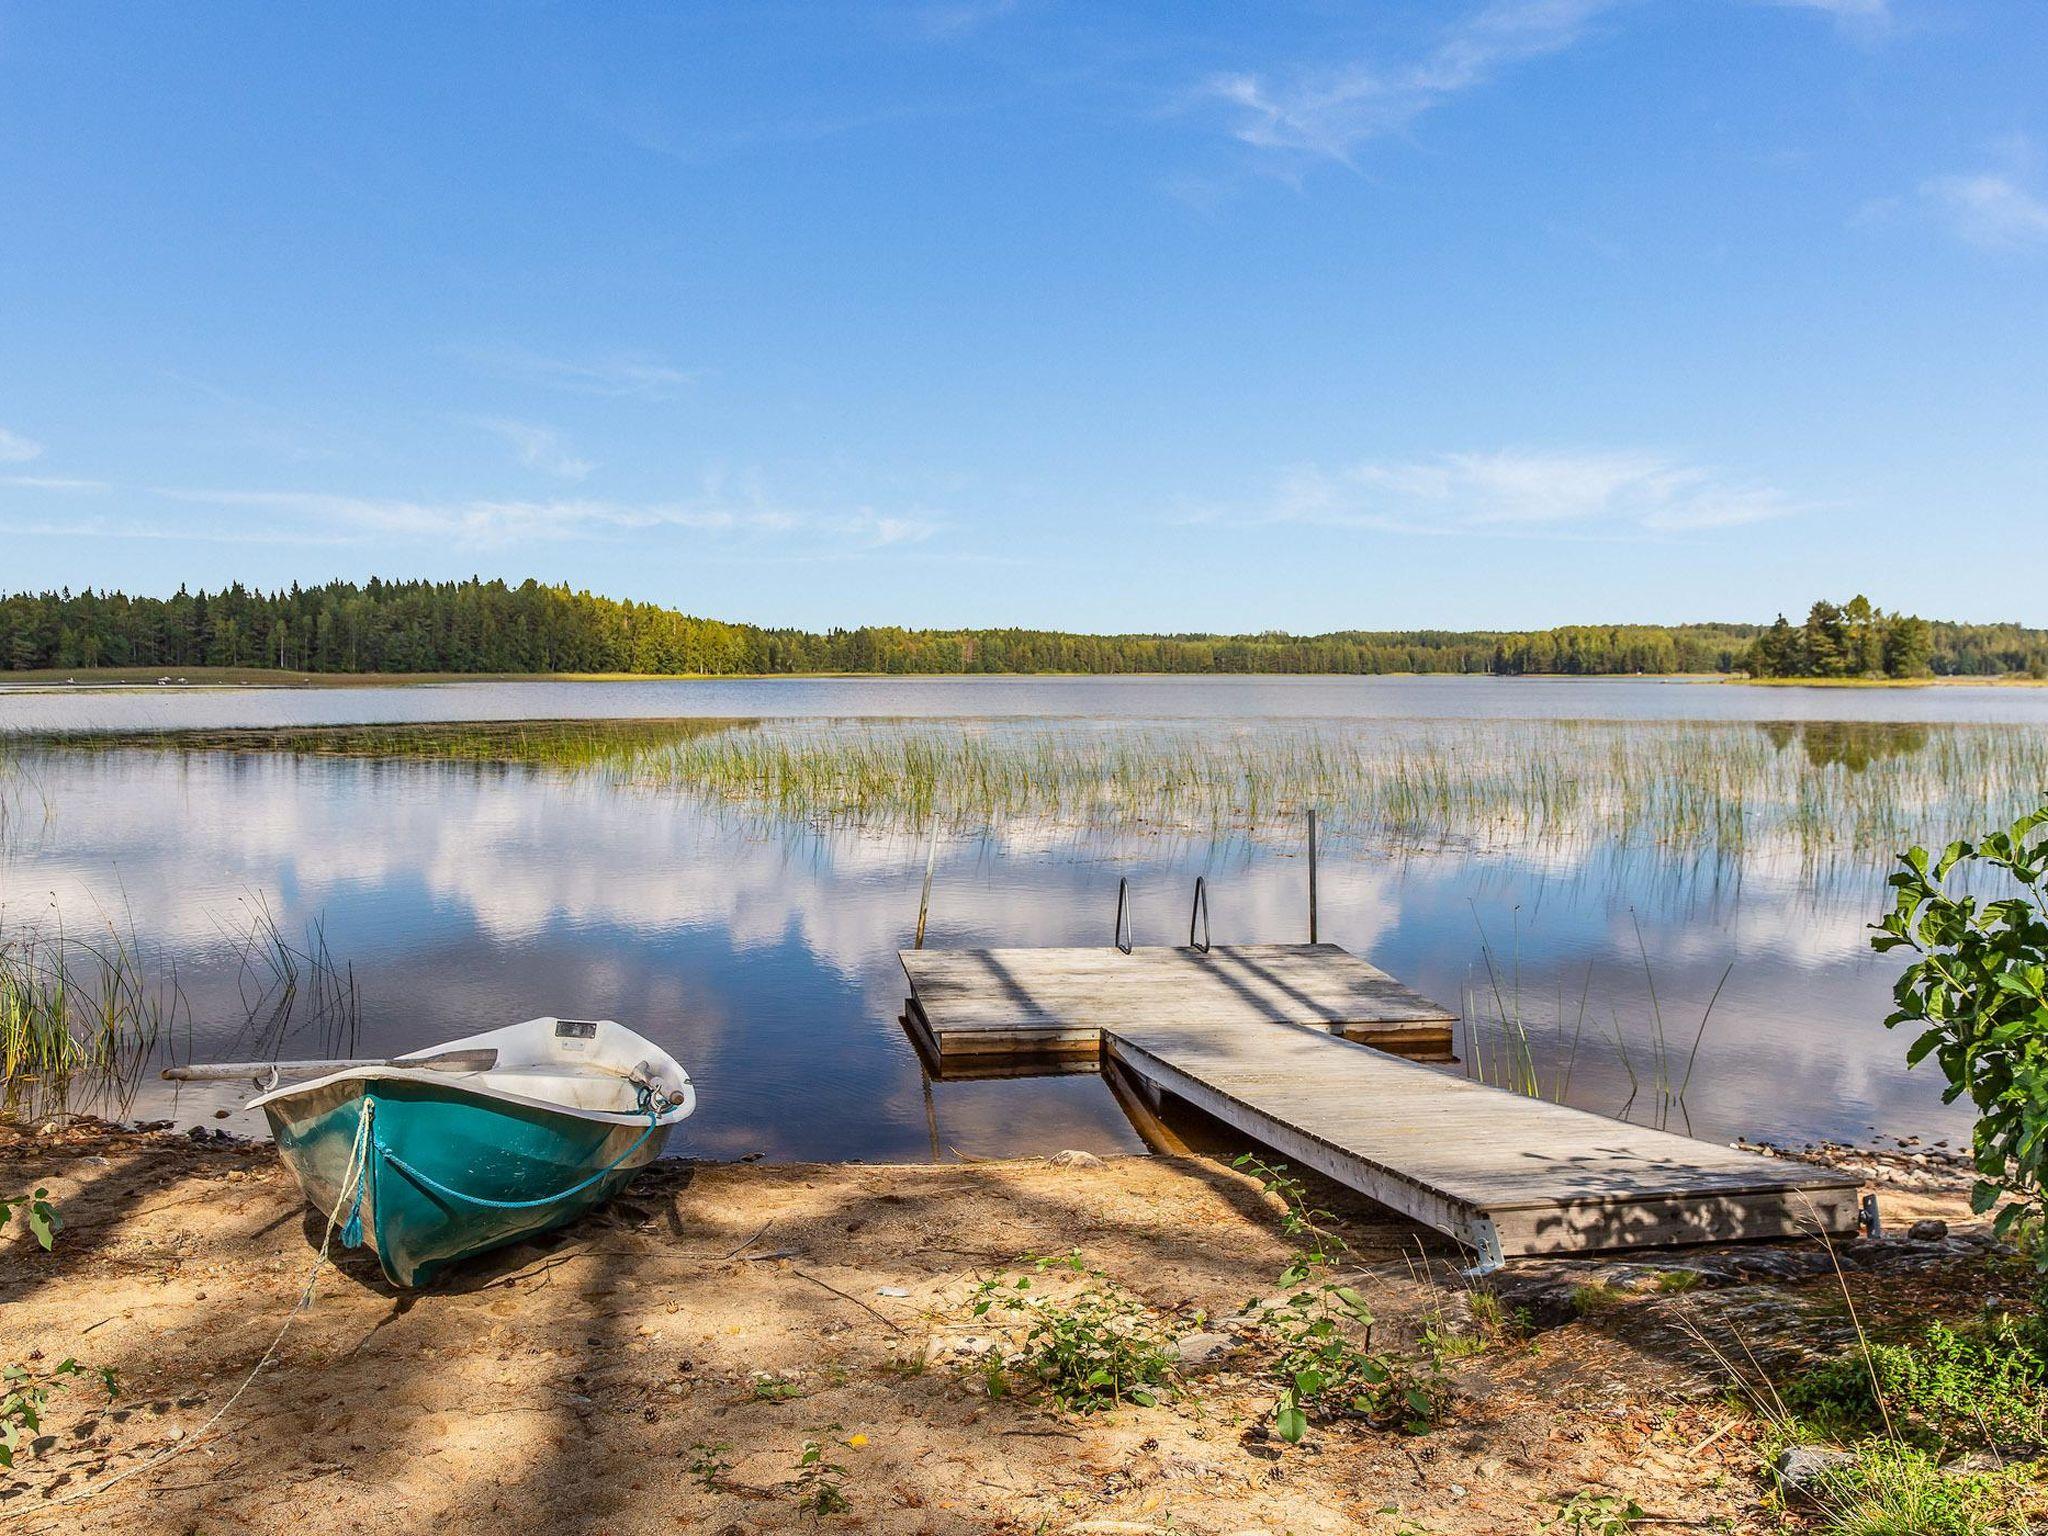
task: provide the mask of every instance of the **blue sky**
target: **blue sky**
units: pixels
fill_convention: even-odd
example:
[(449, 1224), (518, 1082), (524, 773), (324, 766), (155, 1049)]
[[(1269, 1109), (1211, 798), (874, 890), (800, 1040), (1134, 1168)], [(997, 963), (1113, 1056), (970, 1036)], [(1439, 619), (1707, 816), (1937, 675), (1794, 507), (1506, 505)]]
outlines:
[(334, 576), (530, 575), (748, 621), (1251, 630), (1757, 618), (1851, 591), (1933, 615), (2048, 623), (2048, 9), (2031, 0), (1521, 0), (1187, 6), (939, 0), (858, 5), (0, 6), (0, 588), (314, 582)]

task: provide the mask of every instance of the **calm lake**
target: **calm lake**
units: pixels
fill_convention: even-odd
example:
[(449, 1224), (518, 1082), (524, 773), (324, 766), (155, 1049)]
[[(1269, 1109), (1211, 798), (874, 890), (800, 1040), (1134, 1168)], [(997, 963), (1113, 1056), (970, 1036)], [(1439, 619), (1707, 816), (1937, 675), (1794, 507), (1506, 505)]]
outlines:
[[(156, 1044), (157, 1061), (398, 1051), (542, 1013), (614, 1017), (664, 1044), (697, 1078), (701, 1108), (671, 1146), (692, 1156), (894, 1160), (1139, 1148), (1107, 1088), (1092, 1076), (931, 1083), (899, 1022), (906, 988), (894, 952), (910, 942), (928, 848), (937, 847), (928, 945), (1109, 943), (1119, 878), (1130, 880), (1139, 943), (1185, 942), (1191, 885), (1205, 876), (1217, 942), (1306, 938), (1306, 863), (1290, 786), (1310, 775), (1332, 829), (1321, 864), (1321, 933), (1468, 1016), (1457, 1070), (1493, 1072), (1507, 1043), (1526, 1038), (1545, 1093), (1714, 1138), (1956, 1137), (1968, 1124), (1881, 1025), (1898, 962), (1866, 947), (1898, 834), (1940, 838), (1959, 817), (2017, 814), (2048, 750), (2048, 689), (1777, 690), (1647, 680), (1035, 678), (496, 684), (354, 689), (0, 691), (0, 732), (11, 733), (0, 835), (0, 933), (120, 934), (176, 985), (177, 1015)], [(564, 751), (350, 739), (340, 745), (227, 737), (63, 744), (27, 734), (546, 719), (698, 722)], [(256, 1131), (234, 1087), (172, 1090), (149, 1077), (125, 1112)], [(939, 812), (854, 790), (867, 751), (941, 757)], [(1673, 1085), (1692, 1067), (1682, 1106), (1659, 1106), (1658, 1066)]]

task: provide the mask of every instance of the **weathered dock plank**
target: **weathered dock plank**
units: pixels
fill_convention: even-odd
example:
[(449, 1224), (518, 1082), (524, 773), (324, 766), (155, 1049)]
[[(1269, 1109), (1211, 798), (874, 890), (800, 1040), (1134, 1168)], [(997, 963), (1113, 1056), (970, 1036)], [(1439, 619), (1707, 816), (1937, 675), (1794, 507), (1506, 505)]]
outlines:
[(1827, 1170), (1764, 1157), (1498, 1089), (1299, 1028), (1275, 1026), (1252, 1035), (1207, 1025), (1123, 1026), (1105, 1033), (1105, 1054), (1130, 1074), (1199, 1108), (1285, 1156), (1462, 1241), (1489, 1263), (1518, 1256), (1852, 1231), (1857, 1217), (1857, 1180)]
[(910, 1014), (933, 1058), (942, 1064), (1034, 1054), (1097, 1054), (1105, 1026), (1162, 1018), (1251, 1027), (1278, 1021), (1314, 1026), (1409, 1054), (1440, 1057), (1448, 1052), (1456, 1015), (1334, 944), (1214, 946), (1211, 950), (1142, 946), (1127, 954), (1113, 947), (905, 951), (900, 957), (912, 990)]

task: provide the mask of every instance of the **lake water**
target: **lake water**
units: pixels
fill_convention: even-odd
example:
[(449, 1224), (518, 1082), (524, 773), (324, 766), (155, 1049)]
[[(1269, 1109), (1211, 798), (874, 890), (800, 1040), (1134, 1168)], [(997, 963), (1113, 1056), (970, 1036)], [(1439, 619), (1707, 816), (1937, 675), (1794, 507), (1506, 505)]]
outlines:
[[(930, 1083), (899, 1023), (905, 987), (894, 953), (910, 940), (928, 845), (905, 826), (781, 815), (676, 789), (540, 767), (146, 746), (96, 751), (17, 742), (0, 878), (0, 926), (86, 933), (110, 923), (175, 971), (186, 1011), (158, 1048), (181, 1059), (394, 1052), (541, 1013), (615, 1017), (662, 1043), (700, 1083), (700, 1110), (672, 1145), (698, 1156), (884, 1160), (1138, 1148), (1104, 1084), (1091, 1076)], [(1495, 1060), (1499, 1014), (1528, 1021), (1548, 1084), (1571, 1058), (1570, 1101), (1648, 1119), (1659, 1014), (1676, 1077), (1713, 999), (1691, 1086), (1670, 1124), (1714, 1139), (1965, 1135), (1968, 1119), (1939, 1103), (1939, 1078), (1901, 1068), (1906, 1041), (1880, 1027), (1897, 962), (1867, 950), (1889, 848), (1838, 848), (1822, 861), (1767, 840), (1734, 857), (1639, 837), (1525, 838), (1502, 828), (1452, 843), (1361, 836), (1334, 841), (1321, 865), (1321, 933), (1477, 1020), (1459, 1041), (1467, 1063)], [(162, 729), (382, 721), (679, 717), (788, 721), (858, 735), (883, 718), (1116, 732), (1149, 721), (1192, 732), (1413, 732), (1447, 720), (1483, 747), (1490, 722), (1601, 719), (1653, 734), (1675, 721), (1931, 722), (1934, 732), (1887, 736), (1893, 752), (1928, 752), (1946, 730), (2048, 735), (2048, 689), (1770, 690), (1644, 680), (1567, 682), (1466, 679), (855, 679), (607, 684), (486, 684), (374, 689), (149, 690), (0, 693), (0, 730)], [(1305, 859), (1284, 826), (1258, 834), (1022, 820), (949, 830), (938, 842), (929, 945), (1109, 943), (1119, 878), (1130, 879), (1139, 942), (1184, 942), (1192, 881), (1206, 877), (1218, 943), (1306, 937)], [(288, 1011), (249, 933), (259, 921), (353, 974), (353, 1003), (324, 1002), (310, 960)], [(253, 1129), (232, 1086), (179, 1090), (145, 1080), (129, 1113)], [(1731, 725), (1777, 753), (1801, 740)]]

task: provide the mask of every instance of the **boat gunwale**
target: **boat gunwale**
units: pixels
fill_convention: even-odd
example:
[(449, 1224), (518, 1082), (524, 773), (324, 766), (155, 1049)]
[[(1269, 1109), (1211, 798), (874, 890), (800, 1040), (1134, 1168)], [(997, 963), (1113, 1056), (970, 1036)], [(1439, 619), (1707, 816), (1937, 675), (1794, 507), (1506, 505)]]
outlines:
[[(553, 1100), (535, 1098), (511, 1092), (483, 1080), (492, 1074), (485, 1072), (451, 1073), (429, 1069), (411, 1069), (381, 1065), (348, 1069), (269, 1090), (242, 1106), (252, 1111), (349, 1080), (364, 1082), (397, 1081), (451, 1089), (478, 1097), (564, 1115), (581, 1120), (628, 1126), (644, 1125), (648, 1118), (646, 1111), (617, 1112), (585, 1109)], [(695, 1086), (684, 1076), (681, 1101), (653, 1118), (656, 1126), (672, 1126), (691, 1116), (695, 1107)], [(624, 1074), (594, 1073), (590, 1076), (616, 1077), (625, 1082)]]
[[(537, 1025), (561, 1024), (559, 1016), (545, 1015), (421, 1049), (390, 1061), (352, 1066), (311, 1079), (274, 1086), (245, 1103), (244, 1110), (255, 1110), (351, 1080), (363, 1082), (397, 1081), (441, 1087), (480, 1098), (563, 1115), (588, 1122), (630, 1126), (649, 1122), (646, 1108), (622, 1111), (597, 1110), (517, 1093), (490, 1081), (495, 1075), (508, 1077), (544, 1066), (545, 1075), (565, 1077), (585, 1076), (627, 1083), (633, 1081), (627, 1069), (603, 1065), (604, 1054), (451, 1073), (408, 1062), (453, 1051), (501, 1047)], [(645, 1052), (638, 1066), (652, 1067), (662, 1078), (680, 1082), (680, 1094), (652, 1120), (655, 1126), (670, 1127), (691, 1116), (696, 1106), (695, 1087), (686, 1069), (665, 1049), (614, 1020), (584, 1021), (607, 1026), (635, 1044), (634, 1054)]]

